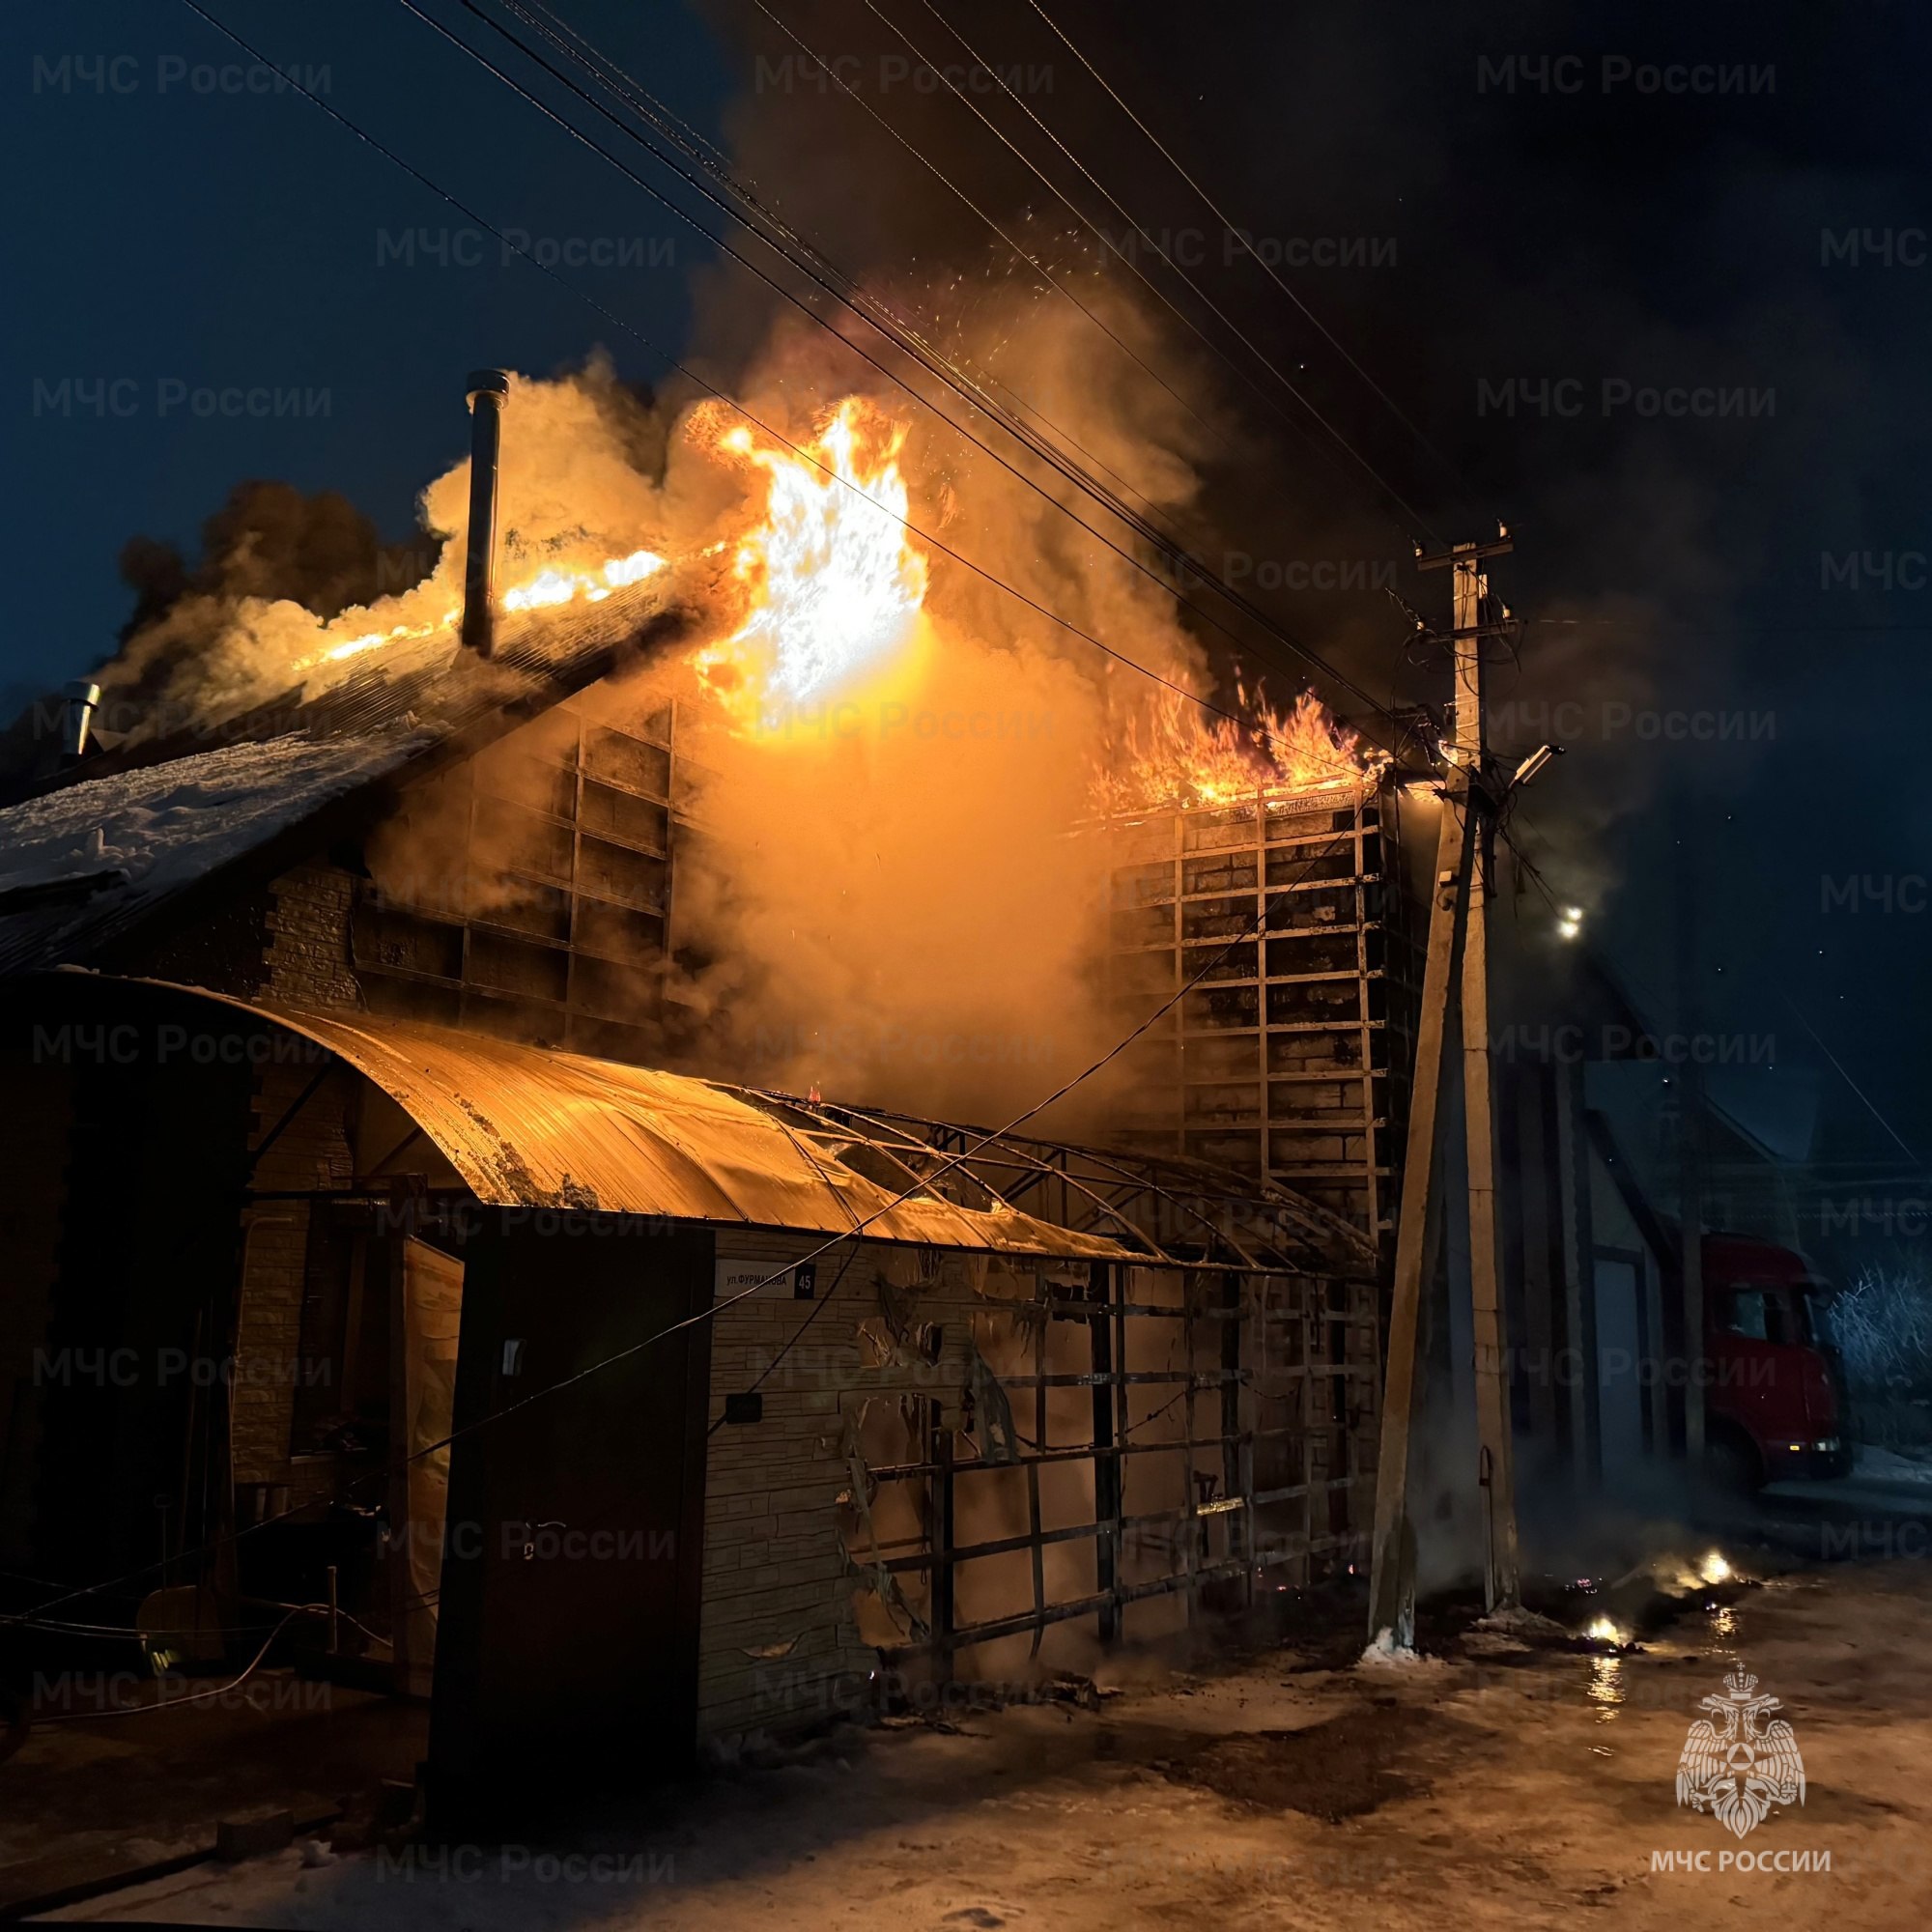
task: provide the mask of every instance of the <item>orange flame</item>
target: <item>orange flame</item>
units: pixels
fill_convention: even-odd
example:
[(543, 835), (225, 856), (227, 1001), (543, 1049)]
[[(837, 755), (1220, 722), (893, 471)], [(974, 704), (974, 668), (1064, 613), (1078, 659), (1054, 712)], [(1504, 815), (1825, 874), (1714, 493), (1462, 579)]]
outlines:
[(1227, 805), (1266, 793), (1334, 789), (1355, 795), (1375, 784), (1389, 761), (1386, 754), (1364, 746), (1357, 732), (1338, 723), (1316, 694), (1304, 691), (1284, 715), (1241, 688), (1238, 695), (1251, 719), (1208, 718), (1198, 703), (1173, 692), (1158, 692), (1144, 718), (1128, 724), (1120, 768), (1102, 775), (1099, 787), (1104, 808), (1115, 811)]
[[(597, 569), (569, 570), (552, 567), (501, 593), (500, 606), (508, 611), (543, 609), (578, 601), (602, 602), (615, 591), (641, 582), (665, 567), (666, 558), (641, 548), (625, 556), (608, 559)], [(428, 621), (414, 624), (404, 623), (346, 637), (298, 660), (293, 670), (301, 674), (319, 666), (355, 658), (403, 639), (420, 639), (456, 626), (461, 607), (452, 605)], [(366, 622), (367, 611), (353, 610), (324, 628), (324, 636), (350, 626), (358, 616)]]
[(569, 603), (581, 596), (590, 602), (602, 602), (615, 590), (639, 582), (664, 567), (665, 558), (641, 548), (621, 558), (608, 559), (597, 571), (575, 571), (554, 568), (545, 570), (527, 582), (504, 592), (501, 601), (506, 611), (545, 608)]
[(802, 451), (761, 442), (744, 422), (718, 436), (717, 447), (764, 470), (768, 483), (763, 521), (741, 541), (732, 569), (751, 598), (751, 613), (732, 637), (697, 651), (692, 663), (740, 728), (753, 726), (775, 711), (823, 695), (907, 640), (923, 605), (927, 582), (927, 559), (907, 541), (908, 489), (896, 463), (906, 433), (860, 397), (845, 398)]

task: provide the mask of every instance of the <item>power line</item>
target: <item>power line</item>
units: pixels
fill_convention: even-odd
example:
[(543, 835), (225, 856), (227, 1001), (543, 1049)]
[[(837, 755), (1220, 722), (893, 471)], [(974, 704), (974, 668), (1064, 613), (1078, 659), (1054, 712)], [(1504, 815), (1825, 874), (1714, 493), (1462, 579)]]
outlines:
[(1045, 10), (1038, 0), (1028, 2), (1097, 83), (1207, 206), (1228, 234), (1234, 237), (1306, 319), (1425, 449), (1455, 477), (1455, 469), (1385, 392), (1255, 248), (1245, 231), (1236, 228), (1216, 202), (1110, 84)]
[[(1020, 259), (1026, 262), (1177, 401), (1204, 429), (1208, 427), (1192, 405), (1127, 345), (1117, 333), (960, 187), (950, 175), (891, 124), (838, 73), (836, 67), (808, 43), (762, 0), (753, 0), (753, 4), (828, 76), (835, 86), (872, 119), (888, 135), (936, 177)], [(993, 132), (1068, 210), (1092, 231), (1180, 322), (1289, 428), (1327, 461), (1333, 462), (1333, 452), (1312, 436), (1306, 426), (1282, 411), (1269, 395), (1160, 290), (1096, 225), (1093, 224), (967, 96), (909, 40), (901, 30), (867, 0), (867, 4), (912, 53)], [(517, 0), (497, 0), (503, 10), (517, 16), (593, 75), (598, 83), (622, 99), (643, 118), (663, 128), (659, 117), (669, 115), (626, 70), (604, 54), (583, 36), (537, 0), (533, 10)], [(821, 268), (831, 270), (831, 264), (722, 163), (696, 157), (728, 191)], [(1289, 391), (1369, 474), (1375, 482), (1425, 530), (1429, 527), (1394, 490), (1316, 409), (1211, 301), (1208, 305), (1271, 371)], [(1144, 495), (995, 376), (969, 379), (976, 391), (982, 381), (999, 388), (1038, 418), (1059, 438), (1152, 510), (1153, 506)], [(897, 346), (907, 347), (903, 337), (916, 334), (882, 299), (860, 289), (850, 277), (840, 274), (838, 278), (847, 293), (840, 298), (886, 318)], [(528, 55), (528, 50), (469, 0), (461, 4)], [(921, 337), (919, 346), (960, 374), (958, 361), (943, 356)]]
[(939, 180), (1018, 257), (1045, 278), (1047, 282), (1205, 428), (1208, 427), (1198, 412), (1105, 323), (1058, 279), (1037, 258), (1024, 249), (990, 213), (983, 210), (935, 162), (895, 128), (838, 75), (834, 68), (761, 0), (753, 0), (753, 4), (831, 77), (841, 93), (856, 103), (896, 143)]
[[(289, 78), (290, 88), (554, 282), (646, 349), (697, 388), (850, 493), (858, 502), (898, 524), (909, 534), (1043, 618), (1174, 695), (1245, 729), (1253, 720), (1161, 675), (1011, 584), (904, 516), (891, 510), (838, 474), (837, 470), (711, 383), (643, 332), (542, 262), (469, 204), (443, 187), (320, 97)], [(206, 11), (196, 0), (181, 0), (183, 4), (254, 60), (267, 62), (267, 56)]]
[[(1441, 547), (1444, 540), (1299, 389), (1279, 367), (1089, 170), (1042, 119), (1005, 80), (931, 0), (922, 0), (927, 10), (1007, 97), (1028, 117), (1143, 242), (1365, 472), (1416, 527)], [(1282, 420), (1332, 463), (1333, 453), (1310, 435), (1306, 428), (1282, 412), (1269, 395), (1139, 270), (1138, 266), (972, 102), (933, 63), (919, 55), (950, 90), (956, 94), (1108, 249), (1122, 262)], [(909, 50), (913, 44), (900, 28), (886, 20)], [(884, 21), (873, 0), (863, 0)]]
[(1871, 1114), (1888, 1135), (1916, 1165), (1919, 1158), (1892, 1126), (1822, 1038), (1787, 992), (1781, 996), (1806, 1033), (1858, 1098)]
[[(864, 287), (831, 262), (722, 161), (698, 155), (697, 163), (756, 218), (753, 231), (790, 261), (792, 250), (838, 284), (839, 300), (866, 312), (876, 328), (881, 317), (890, 327), (883, 331), (903, 351), (916, 343), (923, 365), (927, 355), (953, 371), (978, 396), (986, 387), (998, 388), (1039, 420), (1065, 443), (1151, 511), (1155, 506), (1142, 492), (997, 378), (964, 364), (964, 357), (944, 355), (878, 294)], [(619, 66), (540, 3), (529, 9), (517, 0), (498, 0), (498, 4), (548, 41), (644, 121), (689, 153), (682, 125)], [(732, 212), (709, 196), (727, 215)], [(782, 240), (782, 248), (772, 241), (774, 234)]]
[(893, 141), (909, 154), (962, 202), (1012, 253), (1042, 276), (1051, 287), (1090, 321), (1207, 430), (1209, 426), (1193, 407), (1035, 256), (1020, 245), (993, 216), (980, 207), (950, 175), (895, 128), (839, 75), (833, 65), (761, 0), (752, 3), (820, 68), (846, 98), (860, 107)]
[[(732, 175), (728, 163), (713, 146), (639, 85), (627, 71), (605, 55), (556, 13), (536, 0), (527, 8), (517, 0), (498, 0), (498, 4), (524, 20), (586, 68), (605, 70), (600, 78), (618, 93), (612, 78), (625, 84), (637, 100), (650, 108), (650, 118), (693, 158), (734, 193), (759, 209), (761, 214), (793, 239), (803, 241), (771, 211), (746, 192), (746, 183)], [(913, 43), (902, 27), (883, 13), (873, 0), (864, 0), (864, 4), (936, 78), (946, 89), (963, 103), (1014, 156), (1179, 321), (1285, 424), (1331, 461), (1333, 455), (1308, 434), (1307, 427), (1280, 411), (1266, 392), (1188, 317), (1098, 225), (1091, 220), (958, 85)], [(1158, 246), (1033, 111), (1008, 87), (994, 67), (985, 60), (931, 0), (922, 0), (930, 14), (1008, 97), (1027, 114), (1085, 177), (1213, 313), (1367, 472), (1382, 491), (1429, 536), (1436, 534), (1333, 425), (1327, 422), (1286, 376), (1165, 252)], [(1049, 271), (977, 206), (919, 147), (900, 134), (855, 91), (762, 0), (753, 2), (849, 97), (902, 146), (941, 180), (1022, 259), (1037, 270), (1118, 344), (1119, 337), (1052, 277)], [(1458, 482), (1462, 480), (1454, 469), (1354, 361), (1293, 291), (1282, 286), (1307, 318), (1392, 411), (1424, 448), (1429, 449)], [(1169, 387), (1152, 369), (1147, 369), (1163, 387)], [(1247, 245), (1247, 237), (1239, 231), (1231, 231)], [(470, 12), (478, 12), (468, 0), (463, 0)], [(1194, 414), (1191, 406), (1177, 397)], [(1149, 366), (1133, 356), (1145, 370)], [(891, 313), (881, 301), (881, 311)], [(1122, 343), (1124, 353), (1134, 354)]]
[[(645, 139), (500, 24), (482, 14), (471, 0), (461, 3), (560, 84), (764, 242), (843, 305), (870, 325), (972, 407), (980, 407), (1036, 456), (1169, 559), (1375, 713), (1389, 716), (1377, 698), (1262, 610), (1175, 540), (1139, 516), (980, 390), (927, 345), (888, 327), (810, 267), (792, 258), (741, 213), (730, 208)], [(1240, 649), (1253, 647), (1212, 614), (1180, 594), (1155, 569), (1110, 537), (909, 384), (903, 377), (838, 330), (807, 301), (757, 266), (507, 72), (412, 0), (397, 0), (401, 6), (503, 83), (538, 112), (597, 156), (847, 348), (895, 385), (1176, 601)]]

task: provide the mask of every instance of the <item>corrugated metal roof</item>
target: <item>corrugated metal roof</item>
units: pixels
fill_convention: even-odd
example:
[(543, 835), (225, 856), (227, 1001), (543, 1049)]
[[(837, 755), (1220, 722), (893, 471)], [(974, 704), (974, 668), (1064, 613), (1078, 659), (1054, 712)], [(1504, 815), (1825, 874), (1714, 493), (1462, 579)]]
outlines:
[(1073, 1261), (1124, 1261), (1187, 1267), (1363, 1276), (1373, 1273), (1374, 1252), (1346, 1221), (1270, 1182), (1176, 1157), (1137, 1154), (810, 1101), (393, 1017), (236, 997), (165, 981), (68, 971), (43, 976), (70, 1001), (129, 995), (213, 1003), (318, 1043), (375, 1084), (412, 1119), (479, 1201), (494, 1206), (630, 1214), (756, 1228)]
[(491, 1038), (386, 1016), (317, 1012), (267, 1001), (225, 1003), (256, 1010), (328, 1048), (388, 1094), (436, 1144), (478, 1199), (493, 1206), (552, 1208), (686, 1219), (839, 1235), (864, 1227), (872, 1239), (1068, 1258), (1146, 1260), (1147, 1248), (1040, 1221), (996, 1199), (986, 1210), (958, 1205), (935, 1190), (895, 1203), (896, 1192), (846, 1164), (832, 1139), (798, 1130), (738, 1092), (704, 1080)]

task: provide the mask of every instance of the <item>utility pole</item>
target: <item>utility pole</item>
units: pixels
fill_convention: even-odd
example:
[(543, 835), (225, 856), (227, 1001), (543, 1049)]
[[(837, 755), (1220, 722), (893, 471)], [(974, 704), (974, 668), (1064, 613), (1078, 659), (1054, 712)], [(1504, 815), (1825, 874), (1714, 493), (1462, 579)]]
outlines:
[(1493, 895), (1494, 802), (1486, 789), (1486, 723), (1480, 608), (1485, 582), (1478, 560), (1510, 547), (1505, 537), (1492, 545), (1460, 547), (1454, 552), (1455, 742), (1470, 803), (1472, 833), (1461, 988), (1461, 1009), (1479, 1469), (1485, 1507), (1485, 1598), (1488, 1610), (1517, 1602), (1519, 1588), (1508, 1348), (1500, 1266), (1492, 1067), (1489, 1017), (1490, 999), (1487, 909)]
[[(1704, 1212), (1704, 1098), (1698, 1054), (1701, 1007), (1696, 941), (1698, 912), (1693, 811), (1685, 810), (1678, 844), (1676, 913), (1676, 962), (1679, 1020), (1687, 1043), (1679, 1075), (1679, 1150), (1680, 1293), (1683, 1352), (1687, 1366), (1685, 1408), (1685, 1464), (1693, 1485), (1703, 1479), (1706, 1448), (1704, 1291), (1701, 1249)], [(1655, 1448), (1661, 1462), (1668, 1452), (1661, 1438)], [(1662, 1351), (1665, 1346), (1661, 1336), (1656, 1346)]]
[(1494, 794), (1487, 772), (1482, 654), (1484, 639), (1499, 628), (1482, 624), (1483, 560), (1514, 549), (1505, 530), (1490, 542), (1454, 545), (1446, 554), (1419, 557), (1420, 569), (1453, 569), (1455, 699), (1435, 875), (1399, 1217), (1378, 1465), (1371, 1581), (1370, 1638), (1385, 1630), (1403, 1647), (1413, 1646), (1414, 1538), (1407, 1506), (1411, 1439), (1422, 1406), (1416, 1356), (1422, 1296), (1435, 1272), (1429, 1231), (1437, 1175), (1440, 1101), (1452, 1005), (1460, 1009), (1466, 1135), (1479, 1466), (1484, 1500), (1486, 1605), (1492, 1609), (1516, 1603), (1519, 1585), (1506, 1330), (1499, 1267), (1492, 1075), (1489, 1023), (1487, 907), (1492, 890)]

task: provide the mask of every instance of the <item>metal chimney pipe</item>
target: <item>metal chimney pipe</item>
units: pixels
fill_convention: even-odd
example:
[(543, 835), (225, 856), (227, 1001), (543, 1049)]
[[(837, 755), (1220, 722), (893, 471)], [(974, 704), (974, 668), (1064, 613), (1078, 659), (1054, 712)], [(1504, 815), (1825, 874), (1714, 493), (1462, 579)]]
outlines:
[(461, 628), (462, 643), (487, 660), (494, 652), (494, 576), (497, 537), (501, 415), (509, 390), (509, 377), (503, 370), (473, 370), (467, 379), (468, 401), (472, 416), (471, 469), (464, 605)]
[(63, 691), (64, 699), (62, 757), (65, 762), (76, 762), (85, 755), (94, 713), (101, 698), (101, 688), (89, 680), (76, 680), (67, 684)]

